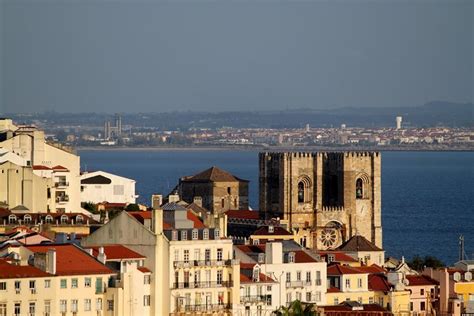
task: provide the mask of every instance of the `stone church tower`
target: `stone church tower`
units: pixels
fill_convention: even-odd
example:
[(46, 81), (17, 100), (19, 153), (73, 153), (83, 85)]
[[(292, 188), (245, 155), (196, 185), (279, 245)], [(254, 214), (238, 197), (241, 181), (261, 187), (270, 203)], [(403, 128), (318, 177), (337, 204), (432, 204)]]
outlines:
[(356, 234), (362, 235), (377, 246), (382, 248), (381, 203), (381, 157), (379, 152), (299, 152), (271, 153), (265, 152), (259, 154), (259, 172), (260, 210), (266, 219), (279, 217), (281, 221), (295, 232), (304, 246), (317, 249), (334, 249)]

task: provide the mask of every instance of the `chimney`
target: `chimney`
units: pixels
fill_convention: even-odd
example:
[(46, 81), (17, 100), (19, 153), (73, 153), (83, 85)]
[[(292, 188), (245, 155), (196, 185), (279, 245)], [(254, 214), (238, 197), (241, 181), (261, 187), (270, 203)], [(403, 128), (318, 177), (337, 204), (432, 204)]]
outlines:
[(195, 196), (193, 199), (193, 203), (199, 206), (200, 207), (202, 207), (202, 197), (200, 196)]
[(153, 209), (152, 212), (152, 231), (156, 234), (161, 234), (163, 231), (163, 210), (159, 208), (157, 209)]
[(171, 203), (176, 202), (174, 203), (179, 202), (180, 198), (178, 194), (176, 193), (172, 193), (174, 194), (170, 194), (168, 197), (168, 202)]
[(280, 242), (273, 242), (269, 243), (265, 243), (265, 254), (267, 259), (267, 263), (272, 264), (282, 264), (283, 262), (283, 252), (282, 243)]
[(99, 252), (97, 258), (97, 260), (104, 264), (106, 263), (106, 259), (107, 259), (106, 255), (104, 251), (104, 247), (100, 246), (102, 247), (99, 247)]
[(47, 252), (46, 265), (46, 272), (54, 275), (55, 273), (56, 275), (56, 251), (54, 248), (50, 248)]
[(152, 202), (151, 200), (152, 208), (154, 209), (158, 209), (163, 203), (163, 196), (159, 194), (153, 194), (152, 197)]
[(88, 248), (84, 250), (91, 256), (93, 256), (93, 249), (92, 248)]

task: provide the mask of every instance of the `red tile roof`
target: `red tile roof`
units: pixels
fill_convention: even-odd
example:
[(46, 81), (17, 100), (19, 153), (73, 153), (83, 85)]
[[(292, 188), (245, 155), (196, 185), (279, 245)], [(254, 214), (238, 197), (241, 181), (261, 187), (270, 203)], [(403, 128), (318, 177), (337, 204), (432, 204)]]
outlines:
[(369, 290), (374, 291), (379, 291), (388, 292), (391, 290), (392, 286), (387, 280), (385, 276), (380, 274), (370, 274), (368, 278), (368, 286)]
[(51, 168), (52, 169), (56, 171), (67, 171), (69, 170), (65, 167), (60, 165), (58, 165)]
[(370, 265), (372, 266), (364, 266), (358, 267), (356, 268), (365, 273), (374, 274), (382, 274), (387, 272), (385, 269), (375, 264)]
[(273, 233), (269, 232), (269, 226), (261, 226), (263, 227), (259, 227), (252, 235), (273, 235), (277, 236), (286, 235), (293, 235), (281, 226), (274, 226), (274, 230)]
[(52, 169), (48, 167), (43, 165), (33, 165), (33, 170), (50, 170)]
[(333, 287), (329, 287), (331, 288), (327, 289), (327, 293), (336, 293), (341, 292), (339, 288)]
[(131, 211), (127, 213), (131, 215), (134, 217), (143, 224), (145, 219), (152, 219), (152, 212), (150, 211)]
[(382, 251), (382, 249), (378, 248), (376, 245), (369, 241), (364, 237), (360, 235), (355, 235), (345, 242), (340, 246), (338, 248), (339, 250), (351, 252), (364, 251)]
[(312, 257), (304, 251), (302, 250), (297, 250), (299, 251), (294, 251), (295, 255), (295, 263), (302, 263), (317, 262), (317, 260), (316, 259)]
[[(132, 259), (143, 259), (146, 257), (122, 245), (104, 245), (103, 247), (106, 255), (106, 259), (109, 260)], [(98, 256), (100, 246), (91, 246), (93, 247), (88, 247), (85, 249), (89, 248), (93, 250), (93, 256), (96, 257)]]
[(409, 282), (409, 285), (407, 286), (424, 286), (435, 285), (439, 285), (439, 282), (433, 279), (428, 276), (424, 275), (407, 275), (406, 277)]
[[(262, 273), (260, 273), (259, 276), (259, 283), (263, 283), (276, 282), (276, 281)], [(248, 275), (244, 273), (240, 273), (240, 282), (243, 283), (256, 283), (258, 282), (254, 282)]]
[(112, 274), (113, 271), (76, 246), (69, 244), (49, 244), (47, 245), (24, 246), (29, 250), (33, 252), (45, 253), (50, 249), (56, 249), (56, 275), (80, 275), (103, 274)]
[(143, 266), (139, 266), (141, 267), (136, 268), (143, 273), (151, 273), (152, 271), (147, 268)]
[(245, 219), (258, 220), (260, 219), (258, 211), (248, 210), (230, 210), (226, 212), (226, 215), (229, 217), (227, 218)]
[(206, 227), (203, 223), (192, 211), (188, 210), (187, 213), (187, 219), (193, 221), (193, 228), (201, 229)]
[(327, 258), (328, 255), (334, 255), (334, 258), (336, 262), (358, 262), (358, 260), (348, 255), (343, 252), (333, 251), (318, 251), (318, 254), (323, 258)]
[(361, 274), (366, 273), (368, 272), (363, 272), (355, 268), (347, 266), (343, 266), (338, 264), (334, 264), (327, 267), (327, 275), (335, 275), (354, 274)]
[(27, 265), (23, 266), (10, 264), (6, 260), (0, 259), (0, 279), (23, 278), (31, 278), (46, 277), (50, 277), (51, 275), (35, 267)]

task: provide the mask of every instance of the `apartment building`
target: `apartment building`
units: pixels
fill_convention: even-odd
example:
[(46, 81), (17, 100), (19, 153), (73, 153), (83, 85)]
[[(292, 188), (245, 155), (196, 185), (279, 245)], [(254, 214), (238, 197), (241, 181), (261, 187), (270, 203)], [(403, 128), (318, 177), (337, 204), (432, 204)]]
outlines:
[(83, 173), (80, 178), (81, 180), (81, 194), (80, 192), (81, 202), (101, 203), (105, 201), (111, 203), (124, 203), (126, 204), (135, 203), (137, 196), (135, 192), (135, 180), (123, 177), (102, 171), (91, 172)]
[(245, 264), (258, 264), (261, 273), (277, 281), (279, 285), (276, 292), (267, 288), (262, 288), (262, 295), (271, 295), (271, 299), (272, 305), (278, 306), (287, 305), (295, 300), (322, 305), (326, 305), (326, 290), (327, 286), (326, 269), (326, 263), (319, 260), (316, 255), (306, 249), (301, 247), (293, 241), (284, 241), (280, 242), (268, 242), (264, 244), (254, 245), (234, 245), (235, 257)]

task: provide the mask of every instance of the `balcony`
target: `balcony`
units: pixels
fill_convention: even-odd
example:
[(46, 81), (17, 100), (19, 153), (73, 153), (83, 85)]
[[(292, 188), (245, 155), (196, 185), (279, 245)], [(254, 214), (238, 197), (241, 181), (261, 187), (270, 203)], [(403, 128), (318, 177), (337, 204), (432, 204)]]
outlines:
[(304, 282), (302, 281), (289, 281), (291, 282), (286, 282), (286, 287), (289, 288), (297, 288), (304, 287)]
[(240, 301), (243, 304), (250, 304), (261, 303), (265, 303), (269, 301), (271, 302), (271, 295), (251, 295), (247, 296), (241, 296)]
[(55, 182), (55, 187), (58, 188), (64, 188), (69, 186), (69, 182), (65, 181), (57, 181), (59, 182)]
[(189, 312), (211, 312), (228, 311), (232, 309), (232, 304), (203, 304), (199, 305), (188, 305), (178, 306), (176, 312), (176, 313)]
[(239, 263), (238, 262), (237, 260), (227, 259), (229, 260), (202, 260), (178, 261), (174, 261), (173, 266), (174, 264), (174, 268), (181, 268), (200, 267), (204, 267), (225, 266), (231, 266)]
[(211, 288), (228, 287), (232, 287), (233, 285), (233, 281), (224, 281), (220, 282), (212, 281), (205, 282), (207, 281), (203, 282), (185, 282), (173, 283), (173, 289), (185, 289), (206, 288)]
[(69, 202), (69, 196), (67, 195), (61, 195), (56, 197), (56, 202), (59, 203), (65, 203)]

